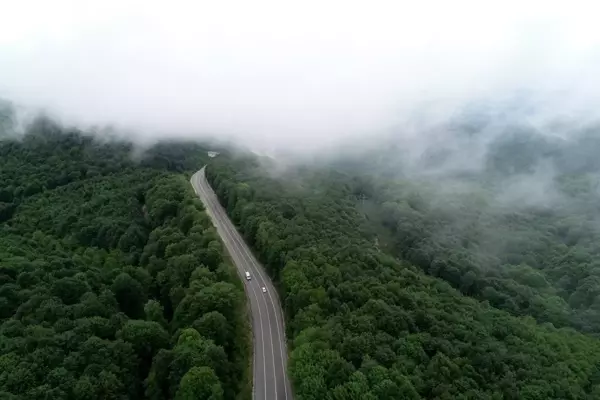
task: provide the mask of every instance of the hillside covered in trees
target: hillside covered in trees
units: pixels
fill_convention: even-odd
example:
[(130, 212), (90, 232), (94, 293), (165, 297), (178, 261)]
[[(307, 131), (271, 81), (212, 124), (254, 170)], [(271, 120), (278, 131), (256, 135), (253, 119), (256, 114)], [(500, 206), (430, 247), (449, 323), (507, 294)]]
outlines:
[[(445, 232), (440, 218), (419, 194), (422, 187), (413, 180), (392, 179), (377, 171), (372, 163), (369, 175), (360, 174), (369, 163), (365, 157), (327, 165), (289, 168), (274, 178), (272, 161), (252, 156), (219, 159), (207, 166), (207, 176), (228, 212), (279, 286), (286, 311), (288, 336), (292, 344), (290, 371), (297, 400), (343, 399), (595, 399), (600, 397), (600, 340), (568, 327), (574, 324), (567, 312), (561, 323), (529, 311), (533, 307), (552, 318), (551, 307), (563, 297), (556, 292), (528, 305), (518, 293), (500, 285), (537, 289), (547, 295), (556, 279), (544, 278), (541, 258), (525, 262), (532, 254), (517, 248), (505, 256), (520, 255), (497, 277), (482, 278), (484, 269), (467, 265), (463, 257), (476, 257), (468, 246), (468, 238), (451, 232), (445, 234), (457, 243), (426, 248), (427, 241)], [(566, 244), (557, 247), (542, 260), (566, 258), (562, 273), (572, 275), (588, 268), (585, 260)], [(504, 215), (508, 222), (497, 232), (525, 247), (538, 245), (520, 231), (532, 217)], [(479, 286), (488, 295), (492, 290), (516, 307), (512, 310), (475, 292)], [(556, 235), (566, 235), (577, 227), (576, 221), (570, 227), (555, 226)], [(465, 202), (455, 207), (467, 214), (477, 212)], [(438, 258), (436, 270), (429, 270), (428, 260)], [(477, 227), (477, 221), (465, 219), (464, 224)], [(477, 279), (489, 279), (488, 290)], [(461, 274), (465, 267), (473, 271), (468, 277)], [(445, 266), (457, 265), (453, 276)], [(551, 222), (552, 214), (537, 216)], [(465, 216), (459, 213), (451, 217), (459, 221)], [(456, 251), (462, 258), (443, 252)]]
[[(131, 144), (124, 142), (99, 142), (83, 133), (62, 127), (45, 118), (38, 118), (22, 136), (10, 132), (0, 137), (0, 399), (214, 399), (249, 398), (249, 341), (243, 288), (232, 267), (226, 260), (219, 238), (192, 189), (184, 172), (193, 171), (203, 164), (205, 152), (200, 146), (189, 143), (162, 143), (133, 158)], [(5, 119), (3, 127), (11, 126)]]
[[(375, 224), (383, 246), (391, 253), (417, 266), (430, 275), (442, 278), (463, 293), (519, 316), (531, 316), (540, 322), (548, 322), (558, 327), (569, 326), (594, 335), (600, 334), (600, 157), (600, 130), (593, 127), (574, 129), (562, 137), (522, 127), (509, 126), (487, 139), (485, 129), (472, 135), (456, 134), (459, 145), (452, 149), (431, 145), (413, 165), (397, 163), (395, 169), (385, 168), (391, 159), (402, 159), (390, 151), (382, 150), (378, 159), (354, 159), (335, 164), (333, 168), (346, 175), (350, 192), (361, 199), (360, 210)], [(467, 169), (450, 169), (455, 160), (481, 158)], [(485, 141), (487, 145), (481, 157), (472, 151)]]
[[(406, 148), (390, 143), (377, 152), (281, 169), (269, 159), (225, 152), (208, 162), (207, 177), (228, 212), (264, 264), (281, 292), (291, 353), (290, 370), (296, 400), (419, 399), (600, 399), (600, 284), (597, 223), (600, 174), (597, 137), (586, 129), (567, 139), (510, 128), (515, 134), (486, 136), (477, 125), (459, 127), (460, 136), (423, 150), (418, 158), (404, 157)], [(206, 163), (204, 148), (192, 143), (161, 143), (139, 154), (130, 143), (116, 140), (104, 143), (40, 117), (22, 135), (8, 129), (10, 120), (1, 119), (0, 152), (0, 399), (233, 399), (249, 397), (249, 340), (245, 318), (243, 289), (224, 253), (217, 235), (188, 182), (188, 173)], [(483, 142), (486, 151), (476, 155)]]

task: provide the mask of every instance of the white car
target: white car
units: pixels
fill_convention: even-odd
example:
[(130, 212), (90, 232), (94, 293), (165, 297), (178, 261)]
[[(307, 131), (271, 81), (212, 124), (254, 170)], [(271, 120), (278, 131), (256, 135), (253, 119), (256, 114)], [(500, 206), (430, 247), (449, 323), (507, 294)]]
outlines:
[(266, 287), (262, 287), (262, 292), (265, 293), (266, 293), (267, 289), (266, 291)]

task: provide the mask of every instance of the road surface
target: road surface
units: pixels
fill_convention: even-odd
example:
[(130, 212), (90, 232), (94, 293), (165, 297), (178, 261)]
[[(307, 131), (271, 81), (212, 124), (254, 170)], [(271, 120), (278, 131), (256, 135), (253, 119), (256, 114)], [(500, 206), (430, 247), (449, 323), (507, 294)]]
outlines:
[[(206, 209), (236, 266), (238, 273), (245, 284), (246, 294), (250, 302), (252, 320), (253, 342), (253, 398), (259, 400), (292, 400), (292, 394), (291, 387), (286, 375), (287, 355), (283, 314), (280, 305), (277, 293), (266, 272), (255, 258), (232, 223), (229, 219), (205, 177), (205, 167), (193, 175), (190, 181), (196, 193), (205, 205)], [(245, 275), (246, 270), (251, 274), (251, 280), (246, 280)], [(262, 293), (262, 287), (267, 289), (266, 293)]]

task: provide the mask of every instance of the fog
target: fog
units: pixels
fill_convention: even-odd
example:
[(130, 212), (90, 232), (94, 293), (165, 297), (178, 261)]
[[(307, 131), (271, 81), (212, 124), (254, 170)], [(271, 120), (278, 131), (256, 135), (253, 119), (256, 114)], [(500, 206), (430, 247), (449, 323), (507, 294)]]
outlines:
[(29, 107), (40, 107), (66, 121), (83, 125), (108, 124), (137, 131), (147, 138), (174, 136), (228, 138), (259, 151), (285, 150), (299, 153), (321, 149), (357, 138), (375, 139), (378, 134), (401, 130), (405, 121), (425, 106), (437, 110), (426, 118), (447, 118), (468, 101), (509, 96), (520, 89), (535, 93), (545, 114), (586, 115), (597, 106), (600, 89), (600, 31), (595, 17), (598, 11), (592, 2), (506, 1), (501, 2), (455, 1), (449, 2), (413, 1), (306, 1), (295, 3), (271, 1), (171, 2), (118, 1), (84, 2), (61, 0), (51, 2), (26, 0), (3, 4), (0, 31), (0, 96)]

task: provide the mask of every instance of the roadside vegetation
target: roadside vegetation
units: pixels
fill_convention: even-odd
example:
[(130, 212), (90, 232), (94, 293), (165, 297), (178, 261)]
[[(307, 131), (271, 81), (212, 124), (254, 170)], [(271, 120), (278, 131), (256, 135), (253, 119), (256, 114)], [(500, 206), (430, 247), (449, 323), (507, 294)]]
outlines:
[(23, 136), (6, 135), (0, 142), (0, 399), (213, 399), (249, 399), (247, 370), (250, 359), (250, 347), (243, 289), (232, 265), (225, 260), (223, 246), (189, 183), (185, 173), (201, 167), (206, 153), (201, 147), (192, 143), (161, 143), (134, 157), (131, 143), (119, 141), (100, 142), (82, 132), (67, 129), (40, 117)]
[[(473, 291), (477, 280), (465, 289), (442, 267), (434, 274), (412, 257), (411, 252), (429, 258), (443, 254), (419, 244), (437, 229), (421, 220), (435, 216), (426, 208), (410, 211), (411, 199), (389, 204), (390, 192), (366, 191), (367, 183), (344, 169), (330, 167), (292, 168), (274, 178), (269, 172), (274, 170), (267, 160), (249, 155), (234, 158), (223, 157), (208, 166), (207, 176), (230, 215), (266, 266), (279, 288), (286, 315), (291, 352), (290, 372), (297, 400), (346, 399), (523, 399), (532, 400), (561, 399), (594, 399), (600, 397), (600, 340), (567, 327), (568, 323), (556, 325), (532, 318), (523, 310), (508, 309), (501, 304), (485, 301)], [(532, 284), (541, 281), (536, 270), (514, 268), (514, 285), (522, 285), (528, 275)], [(506, 297), (521, 305), (519, 296), (506, 290), (496, 289)], [(446, 263), (461, 263), (461, 259), (450, 257)], [(399, 227), (389, 232), (389, 225)]]

